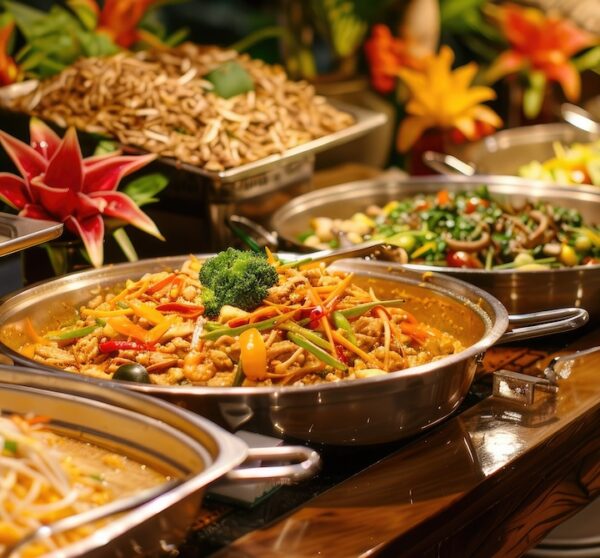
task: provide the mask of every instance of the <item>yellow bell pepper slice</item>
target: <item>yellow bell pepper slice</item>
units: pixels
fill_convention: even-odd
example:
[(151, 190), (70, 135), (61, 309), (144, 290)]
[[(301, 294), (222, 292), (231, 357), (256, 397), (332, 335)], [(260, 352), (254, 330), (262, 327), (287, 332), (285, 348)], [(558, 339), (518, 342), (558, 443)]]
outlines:
[(164, 315), (153, 307), (147, 304), (134, 300), (129, 300), (129, 306), (133, 312), (138, 316), (145, 319), (151, 323), (155, 325), (162, 323), (165, 319)]
[(240, 359), (242, 363), (244, 373), (249, 379), (256, 380), (264, 380), (267, 376), (267, 352), (263, 337), (259, 330), (255, 328), (250, 328), (241, 333), (239, 340), (241, 352)]
[(125, 316), (117, 316), (108, 319), (107, 324), (116, 332), (127, 337), (131, 337), (139, 341), (146, 342), (149, 331), (134, 323), (128, 318)]

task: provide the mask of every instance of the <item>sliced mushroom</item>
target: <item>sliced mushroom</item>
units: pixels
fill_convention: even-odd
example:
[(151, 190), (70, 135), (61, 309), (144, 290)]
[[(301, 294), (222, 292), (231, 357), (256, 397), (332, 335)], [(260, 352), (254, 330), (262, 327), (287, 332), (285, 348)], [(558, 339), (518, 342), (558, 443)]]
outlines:
[(547, 230), (550, 223), (548, 216), (537, 210), (532, 210), (529, 214), (531, 218), (535, 220), (538, 224), (535, 230), (529, 234), (527, 240), (526, 245), (528, 248), (532, 248), (544, 242), (545, 236), (545, 231)]
[(446, 243), (450, 249), (455, 251), (476, 252), (486, 248), (491, 243), (491, 238), (490, 233), (483, 231), (479, 239), (467, 241), (468, 240), (456, 240), (449, 236), (445, 238)]

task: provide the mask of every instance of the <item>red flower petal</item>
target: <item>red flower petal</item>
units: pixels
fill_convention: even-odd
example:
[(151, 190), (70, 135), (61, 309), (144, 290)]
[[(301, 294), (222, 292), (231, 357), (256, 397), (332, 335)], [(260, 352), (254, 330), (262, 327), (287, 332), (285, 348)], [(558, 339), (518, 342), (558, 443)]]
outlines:
[(102, 199), (93, 199), (83, 193), (77, 193), (77, 206), (75, 210), (75, 214), (78, 219), (81, 220), (91, 216), (103, 213), (106, 207), (106, 201)]
[(119, 156), (122, 154), (121, 150), (115, 150), (117, 151), (103, 153), (99, 155), (94, 155), (83, 159), (83, 163), (84, 169), (94, 165), (99, 162), (108, 158)]
[(129, 223), (145, 232), (162, 240), (164, 240), (158, 229), (152, 220), (126, 195), (120, 192), (94, 192), (89, 194), (90, 197), (104, 199), (107, 203), (104, 211), (104, 215), (117, 218)]
[(9, 156), (16, 166), (23, 177), (28, 181), (32, 178), (45, 172), (47, 167), (47, 163), (44, 159), (38, 152), (28, 145), (0, 130), (0, 142)]
[(77, 193), (72, 191), (67, 188), (56, 188), (45, 184), (42, 177), (36, 177), (31, 182), (31, 189), (37, 201), (51, 214), (55, 216), (58, 220), (63, 221), (69, 216), (75, 213), (78, 200)]
[(31, 147), (34, 149), (48, 161), (53, 157), (60, 145), (61, 139), (51, 128), (38, 118), (32, 117), (30, 120), (30, 139)]
[(24, 207), (31, 202), (29, 190), (25, 181), (21, 178), (15, 175), (8, 173), (0, 173), (0, 198), (13, 208), (20, 209)]
[(83, 182), (83, 192), (88, 193), (102, 191), (111, 191), (116, 190), (122, 178), (141, 168), (156, 158), (155, 154), (140, 156), (116, 156), (102, 159), (90, 166), (86, 166)]
[(71, 127), (67, 131), (62, 141), (53, 157), (48, 164), (44, 180), (45, 184), (52, 187), (61, 188), (66, 188), (73, 192), (79, 192), (82, 188), (83, 177), (82, 158), (79, 143), (75, 129)]
[(580, 76), (574, 65), (569, 62), (563, 64), (548, 66), (542, 70), (545, 72), (547, 79), (556, 81), (560, 84), (567, 99), (575, 103), (580, 98), (581, 84)]
[(19, 216), (40, 220), (55, 221), (55, 219), (46, 212), (43, 207), (36, 204), (28, 204), (19, 212)]
[(91, 261), (94, 267), (100, 267), (103, 262), (103, 250), (104, 228), (104, 222), (101, 215), (97, 215), (80, 221), (73, 217), (69, 217), (65, 220), (65, 224), (68, 229), (81, 237)]

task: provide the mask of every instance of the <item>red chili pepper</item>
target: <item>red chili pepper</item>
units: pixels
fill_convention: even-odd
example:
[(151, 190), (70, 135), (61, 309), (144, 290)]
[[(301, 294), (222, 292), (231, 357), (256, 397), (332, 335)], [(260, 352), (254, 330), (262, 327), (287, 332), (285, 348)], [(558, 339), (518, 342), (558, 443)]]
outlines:
[(321, 318), (327, 316), (327, 313), (324, 308), (320, 305), (318, 305), (310, 312), (309, 317), (310, 323), (309, 321), (309, 326), (311, 329), (315, 329), (319, 326)]
[(151, 349), (152, 345), (145, 343), (138, 342), (134, 341), (114, 340), (110, 340), (103, 342), (99, 343), (99, 349), (101, 353), (108, 353), (115, 352), (121, 350), (127, 350), (142, 351)]
[(469, 199), (466, 205), (465, 209), (465, 213), (470, 214), (476, 211), (479, 206), (485, 207), (489, 207), (489, 201), (475, 196)]
[(349, 360), (347, 355), (342, 345), (338, 344), (335, 344), (335, 349), (339, 360), (343, 363), (347, 365), (349, 364)]
[(243, 316), (241, 317), (233, 318), (227, 322), (227, 326), (231, 328), (237, 327), (248, 324), (249, 320), (249, 316)]
[(462, 251), (451, 251), (447, 253), (446, 262), (449, 267), (464, 268), (470, 268), (474, 269), (483, 267), (482, 265), (476, 257), (466, 252)]
[(187, 318), (196, 318), (204, 313), (204, 306), (198, 305), (191, 305), (180, 303), (166, 303), (156, 306), (156, 310), (166, 313), (175, 313)]

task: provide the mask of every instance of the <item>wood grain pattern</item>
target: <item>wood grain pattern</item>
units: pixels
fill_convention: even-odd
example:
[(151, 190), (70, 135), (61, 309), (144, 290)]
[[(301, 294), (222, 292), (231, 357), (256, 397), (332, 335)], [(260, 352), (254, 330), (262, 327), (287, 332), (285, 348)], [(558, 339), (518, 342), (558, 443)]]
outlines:
[[(600, 493), (600, 438), (597, 433), (600, 422), (600, 353), (580, 359), (556, 396), (545, 396), (532, 411), (489, 398), (313, 500), (287, 517), (270, 526), (241, 538), (217, 554), (218, 558), (229, 557), (294, 558), (318, 556), (339, 557), (393, 556), (412, 557), (517, 557), (536, 544), (555, 526), (569, 517)], [(600, 327), (576, 342), (579, 348), (600, 344)], [(532, 359), (520, 353), (525, 367), (548, 360), (541, 354)], [(497, 360), (507, 363), (506, 353)]]

